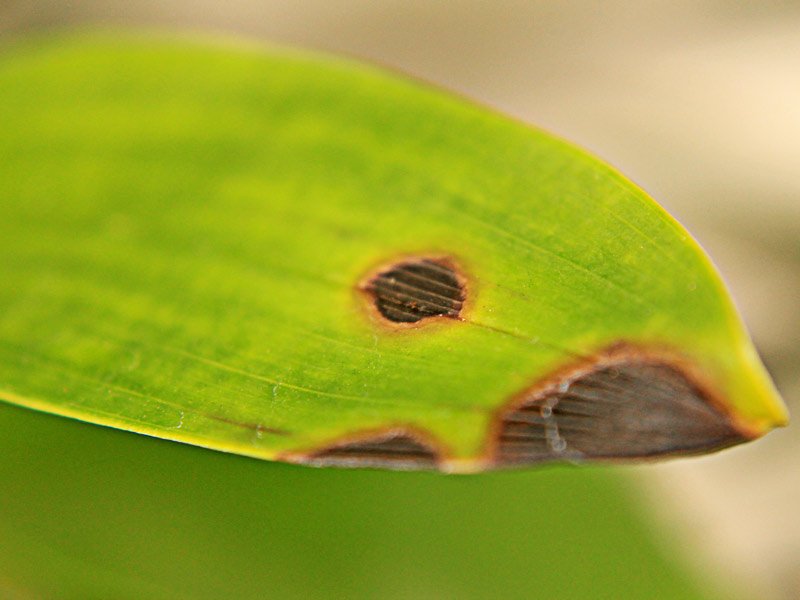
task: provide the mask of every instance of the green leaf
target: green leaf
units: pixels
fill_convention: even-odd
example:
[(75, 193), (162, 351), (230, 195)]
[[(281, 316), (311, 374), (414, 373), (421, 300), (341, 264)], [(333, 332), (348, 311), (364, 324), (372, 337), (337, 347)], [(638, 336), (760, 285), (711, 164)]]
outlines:
[[(557, 458), (625, 457), (704, 451), (755, 437), (786, 421), (786, 413), (716, 272), (691, 237), (643, 192), (607, 166), (560, 140), (465, 101), (362, 64), (316, 54), (258, 47), (234, 49), (183, 39), (93, 34), (5, 47), (0, 62), (0, 398), (11, 403), (113, 427), (255, 457), (332, 464), (471, 470)], [(444, 316), (424, 316), (429, 296), (398, 300), (397, 280), (421, 274), (425, 290), (457, 295)], [(520, 417), (538, 420), (528, 439), (521, 459), (514, 454), (513, 428)], [(415, 324), (395, 324), (374, 305), (387, 293), (403, 315), (422, 318)], [(586, 388), (612, 389), (586, 416), (568, 402), (586, 403)], [(658, 448), (647, 446), (636, 428), (654, 414), (664, 421), (648, 424), (647, 441), (662, 435)], [(621, 428), (625, 447), (594, 446)], [(576, 410), (591, 426), (572, 428)]]

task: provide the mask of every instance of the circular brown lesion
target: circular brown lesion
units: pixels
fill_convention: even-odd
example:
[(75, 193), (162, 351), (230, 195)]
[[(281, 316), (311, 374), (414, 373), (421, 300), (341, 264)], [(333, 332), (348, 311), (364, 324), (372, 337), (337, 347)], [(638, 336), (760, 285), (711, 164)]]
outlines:
[(752, 439), (754, 434), (730, 414), (725, 404), (703, 384), (686, 361), (665, 353), (647, 352), (634, 347), (617, 345), (611, 349), (559, 371), (525, 390), (500, 409), (495, 417), (490, 436), (489, 457), (494, 465), (501, 467), (560, 460), (633, 460), (708, 453)]
[(376, 314), (383, 322), (396, 326), (414, 326), (428, 320), (440, 318), (460, 320), (467, 298), (467, 288), (465, 278), (452, 259), (440, 256), (418, 256), (405, 258), (379, 268), (363, 280), (358, 287), (367, 297)]
[(432, 437), (410, 426), (392, 426), (384, 429), (361, 431), (333, 441), (308, 451), (287, 453), (280, 458), (287, 461), (306, 465), (324, 467), (362, 468), (375, 468), (395, 470), (439, 470), (444, 454)]

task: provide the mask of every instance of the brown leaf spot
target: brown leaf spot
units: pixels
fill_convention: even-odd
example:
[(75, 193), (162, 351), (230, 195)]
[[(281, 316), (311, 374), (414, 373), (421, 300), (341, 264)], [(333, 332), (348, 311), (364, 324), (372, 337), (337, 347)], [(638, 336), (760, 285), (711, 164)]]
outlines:
[(582, 366), (529, 391), (498, 414), (493, 441), (493, 459), (497, 465), (518, 465), (552, 460), (633, 459), (707, 453), (746, 441), (751, 438), (679, 365), (627, 351), (621, 355)]
[(439, 463), (439, 457), (436, 448), (420, 436), (408, 430), (390, 430), (376, 433), (371, 432), (358, 437), (340, 441), (324, 448), (301, 455), (294, 455), (286, 457), (289, 461), (315, 466), (328, 466), (352, 468), (381, 468), (397, 470), (437, 470)]
[(361, 285), (361, 289), (369, 295), (379, 314), (384, 318), (394, 323), (409, 324), (433, 317), (459, 318), (466, 298), (465, 286), (454, 266), (445, 259), (429, 258), (413, 258), (399, 262), (381, 270)]

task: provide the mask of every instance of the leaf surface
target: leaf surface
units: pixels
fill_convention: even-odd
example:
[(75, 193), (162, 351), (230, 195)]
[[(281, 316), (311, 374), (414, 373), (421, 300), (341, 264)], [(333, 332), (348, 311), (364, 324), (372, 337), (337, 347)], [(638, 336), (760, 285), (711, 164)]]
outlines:
[[(787, 418), (718, 274), (695, 241), (642, 191), (604, 164), (561, 140), (455, 97), (363, 64), (315, 54), (262, 47), (233, 49), (188, 39), (92, 34), (4, 47), (0, 64), (0, 400), (104, 425), (255, 457), (324, 463), (365, 446), (377, 467), (399, 453), (403, 469), (434, 464), (448, 470), (479, 470), (496, 464), (499, 427), (505, 427), (503, 407), (531, 399), (543, 444), (558, 449), (536, 395), (549, 385), (562, 392), (594, 364), (618, 374), (616, 360), (663, 361), (676, 366), (743, 438), (756, 437)], [(383, 290), (408, 314), (418, 314), (443, 290), (428, 282), (425, 298), (402, 296), (396, 280), (421, 260), (449, 270), (460, 304), (445, 315), (427, 315), (417, 323), (395, 324), (374, 306)]]

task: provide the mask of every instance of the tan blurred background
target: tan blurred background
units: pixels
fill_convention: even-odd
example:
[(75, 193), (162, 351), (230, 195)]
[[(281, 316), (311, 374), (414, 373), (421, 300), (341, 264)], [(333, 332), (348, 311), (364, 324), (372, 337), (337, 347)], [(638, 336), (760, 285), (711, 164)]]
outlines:
[[(537, 1), (337, 0), (278, 1), (274, 0), (70, 0), (0, 0), (0, 37), (80, 23), (143, 24), (237, 33), (350, 54), (390, 65), (478, 99), (581, 144), (631, 176), (685, 224), (704, 245), (725, 275), (766, 362), (795, 415), (800, 412), (800, 2), (762, 0), (678, 2), (670, 0), (550, 2)], [(691, 542), (700, 568), (716, 570), (736, 588), (748, 587), (755, 598), (800, 599), (800, 429), (794, 425), (753, 444), (710, 457), (637, 468), (642, 491), (675, 545)]]

